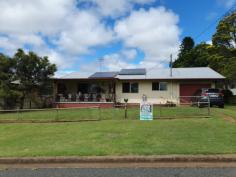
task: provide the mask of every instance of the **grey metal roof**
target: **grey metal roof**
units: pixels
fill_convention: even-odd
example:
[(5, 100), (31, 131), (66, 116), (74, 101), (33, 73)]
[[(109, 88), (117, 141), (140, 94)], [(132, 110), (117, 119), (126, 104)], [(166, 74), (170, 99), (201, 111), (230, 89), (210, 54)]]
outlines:
[(170, 69), (168, 68), (155, 68), (147, 70), (147, 71), (146, 75), (142, 76), (134, 75), (117, 75), (116, 78), (119, 79), (123, 80), (142, 79), (222, 79), (226, 78), (212, 69), (208, 67), (196, 67), (194, 68), (173, 68), (172, 71), (172, 78), (170, 75)]
[(67, 74), (61, 77), (55, 78), (56, 79), (86, 79), (92, 74), (77, 72), (74, 72)]
[(115, 76), (120, 72), (97, 72), (93, 74), (88, 78), (115, 78)]
[(145, 75), (146, 73), (146, 69), (144, 68), (139, 68), (135, 69), (122, 69), (119, 73), (119, 75)]
[[(91, 75), (91, 74), (86, 73), (74, 72), (58, 78), (53, 78), (56, 79), (79, 79), (108, 78), (114, 78), (122, 80), (132, 80), (137, 79), (135, 80), (154, 79), (225, 79), (225, 77), (208, 67), (196, 67), (192, 68), (173, 68), (172, 73), (172, 78), (170, 75), (170, 69), (168, 68), (157, 68), (147, 69), (135, 69), (124, 69), (120, 71), (122, 72), (97, 72)], [(142, 73), (145, 70), (145, 74)], [(141, 72), (135, 72), (137, 71), (143, 71)]]

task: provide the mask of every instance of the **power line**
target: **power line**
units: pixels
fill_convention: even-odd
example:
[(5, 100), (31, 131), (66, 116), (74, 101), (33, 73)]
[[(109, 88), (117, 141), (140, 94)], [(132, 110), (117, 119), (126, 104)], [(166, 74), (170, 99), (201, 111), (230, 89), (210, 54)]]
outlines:
[(209, 25), (196, 36), (195, 39), (198, 39), (200, 37), (206, 32), (213, 26), (217, 23), (224, 17), (228, 15), (231, 11), (233, 11), (236, 6), (236, 2), (234, 5), (223, 14), (212, 23)]

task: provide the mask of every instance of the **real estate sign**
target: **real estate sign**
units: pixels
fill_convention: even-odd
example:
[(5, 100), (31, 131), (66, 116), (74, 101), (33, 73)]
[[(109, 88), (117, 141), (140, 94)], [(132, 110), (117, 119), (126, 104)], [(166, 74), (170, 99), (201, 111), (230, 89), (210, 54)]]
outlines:
[(145, 101), (143, 102), (141, 102), (140, 107), (140, 120), (153, 120), (153, 105)]

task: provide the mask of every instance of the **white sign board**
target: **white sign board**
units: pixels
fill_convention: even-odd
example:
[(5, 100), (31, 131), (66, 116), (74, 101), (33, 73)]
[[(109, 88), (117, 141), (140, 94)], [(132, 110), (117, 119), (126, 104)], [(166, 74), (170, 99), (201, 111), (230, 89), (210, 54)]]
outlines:
[(140, 120), (153, 120), (153, 105), (147, 102), (141, 102), (140, 107)]

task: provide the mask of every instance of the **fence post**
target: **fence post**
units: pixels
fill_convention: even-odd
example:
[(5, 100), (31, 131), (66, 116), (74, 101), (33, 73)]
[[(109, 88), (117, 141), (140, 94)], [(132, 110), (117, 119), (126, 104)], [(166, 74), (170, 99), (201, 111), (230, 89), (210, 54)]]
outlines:
[(125, 103), (125, 119), (127, 119), (127, 103)]
[(58, 121), (58, 117), (59, 111), (57, 106), (56, 109), (56, 116), (55, 120)]
[(210, 99), (208, 95), (208, 116), (210, 116)]
[(17, 108), (17, 120), (20, 120), (19, 112), (19, 108)]
[(162, 115), (162, 105), (158, 106), (160, 107), (159, 116), (160, 119)]
[(99, 120), (101, 120), (101, 106), (99, 106), (98, 110), (99, 108)]

